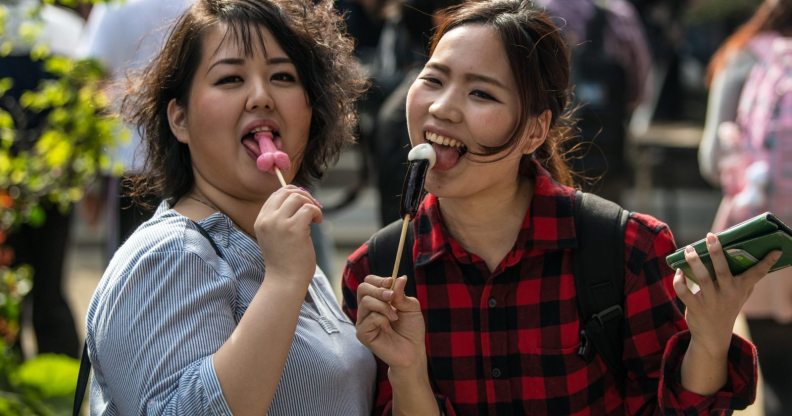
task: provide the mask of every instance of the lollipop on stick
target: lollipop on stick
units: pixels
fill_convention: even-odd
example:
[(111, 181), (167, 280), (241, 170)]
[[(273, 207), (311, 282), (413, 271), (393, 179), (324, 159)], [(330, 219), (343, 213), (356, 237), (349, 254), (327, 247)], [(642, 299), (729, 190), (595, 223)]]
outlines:
[(400, 214), (403, 220), (401, 233), (392, 274), (391, 290), (395, 283), (401, 258), (408, 225), (410, 221), (415, 215), (422, 199), (424, 194), (424, 184), (427, 172), (436, 163), (436, 155), (434, 150), (430, 144), (426, 143), (422, 143), (411, 149), (408, 155), (409, 164), (407, 173), (403, 186), (400, 205)]
[(288, 156), (285, 152), (278, 150), (273, 141), (273, 137), (271, 132), (257, 132), (254, 136), (259, 145), (260, 153), (256, 161), (258, 169), (263, 172), (274, 171), (278, 178), (282, 187), (287, 185), (281, 171), (290, 169), (290, 161)]

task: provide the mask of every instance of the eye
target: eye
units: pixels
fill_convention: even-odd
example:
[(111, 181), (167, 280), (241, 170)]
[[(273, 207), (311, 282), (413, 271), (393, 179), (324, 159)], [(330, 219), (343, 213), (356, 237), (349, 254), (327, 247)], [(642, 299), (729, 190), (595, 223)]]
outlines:
[(419, 78), (425, 82), (425, 83), (434, 85), (439, 86), (443, 85), (442, 84), (440, 80), (434, 77), (430, 76), (423, 76)]
[(242, 82), (242, 78), (236, 75), (231, 75), (227, 76), (224, 76), (219, 79), (215, 84), (217, 85), (221, 85), (235, 83)]
[(496, 98), (489, 94), (481, 90), (474, 90), (472, 91), (471, 91), (470, 95), (486, 100), (494, 101), (498, 101)]
[(273, 74), (270, 79), (273, 81), (285, 82), (292, 83), (297, 81), (297, 77), (292, 74), (287, 72), (280, 72)]

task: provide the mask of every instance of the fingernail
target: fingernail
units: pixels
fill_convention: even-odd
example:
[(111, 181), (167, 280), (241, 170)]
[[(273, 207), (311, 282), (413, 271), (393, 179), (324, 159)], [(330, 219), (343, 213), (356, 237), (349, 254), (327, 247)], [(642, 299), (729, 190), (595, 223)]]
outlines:
[(783, 253), (780, 251), (776, 250), (775, 252), (771, 254), (771, 258), (774, 262), (778, 260), (779, 260)]
[(708, 245), (714, 245), (717, 241), (717, 240), (716, 236), (712, 233), (708, 233), (706, 237), (706, 241)]
[(384, 300), (390, 300), (392, 297), (394, 292), (392, 291), (394, 290), (387, 289), (383, 291), (382, 296)]
[(685, 247), (684, 251), (688, 254), (692, 254), (694, 251), (693, 247), (690, 245), (689, 245)]

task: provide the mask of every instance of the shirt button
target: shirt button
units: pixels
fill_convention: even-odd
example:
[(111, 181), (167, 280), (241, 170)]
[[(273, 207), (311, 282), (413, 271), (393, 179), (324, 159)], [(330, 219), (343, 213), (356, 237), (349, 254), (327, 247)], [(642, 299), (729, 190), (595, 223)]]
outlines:
[(494, 298), (490, 298), (488, 301), (488, 306), (491, 308), (493, 308), (497, 306), (497, 300)]
[(493, 368), (491, 372), (492, 377), (495, 378), (500, 378), (501, 376), (501, 370), (498, 368)]

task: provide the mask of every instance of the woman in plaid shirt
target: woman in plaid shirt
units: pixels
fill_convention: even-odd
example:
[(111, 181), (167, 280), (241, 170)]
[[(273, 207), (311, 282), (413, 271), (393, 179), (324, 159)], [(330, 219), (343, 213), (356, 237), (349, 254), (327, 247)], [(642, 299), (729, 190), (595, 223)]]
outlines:
[(432, 142), (438, 161), (425, 180), (428, 193), (413, 220), (414, 245), (406, 248), (414, 263), (416, 298), (404, 296), (406, 278), (400, 277), (390, 291), (391, 278), (372, 276), (366, 244), (350, 256), (343, 280), (346, 312), (356, 321), (358, 338), (380, 358), (376, 413), (412, 414), (507, 415), (712, 414), (744, 407), (753, 401), (756, 387), (756, 352), (752, 344), (732, 334), (733, 322), (755, 283), (765, 275), (780, 253), (771, 253), (755, 267), (733, 279), (716, 237), (706, 236), (716, 272), (713, 281), (694, 251), (686, 256), (702, 286), (695, 294), (688, 289), (684, 276), (669, 269), (663, 258), (676, 248), (669, 227), (648, 215), (631, 213), (625, 228), (623, 363), (627, 374), (618, 380), (599, 356), (587, 361), (576, 354), (581, 343), (572, 256), (577, 241), (572, 213), (575, 195), (570, 172), (562, 158), (571, 125), (567, 109), (569, 101), (569, 53), (557, 27), (528, 1), (496, 0), (467, 3), (449, 13), (433, 39), (430, 58), (407, 96), (408, 127), (412, 144)]

